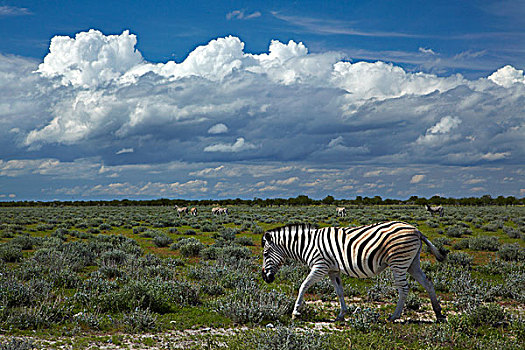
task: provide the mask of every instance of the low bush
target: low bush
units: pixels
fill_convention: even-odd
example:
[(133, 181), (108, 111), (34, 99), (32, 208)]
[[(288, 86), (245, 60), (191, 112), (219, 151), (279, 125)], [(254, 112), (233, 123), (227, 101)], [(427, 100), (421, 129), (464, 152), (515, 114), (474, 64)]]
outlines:
[(236, 237), (234, 241), (234, 243), (244, 246), (253, 246), (255, 245), (252, 238), (250, 237)]
[(0, 350), (31, 350), (36, 349), (35, 345), (33, 340), (29, 338), (18, 338), (12, 337), (2, 340), (0, 343)]
[(275, 321), (285, 315), (291, 314), (294, 303), (294, 299), (281, 292), (274, 290), (267, 291), (263, 289), (254, 281), (250, 281), (239, 288), (235, 289), (225, 297), (218, 300), (214, 303), (214, 310), (223, 315), (229, 318), (234, 322), (244, 324), (257, 324), (263, 321)]
[(503, 232), (510, 238), (519, 239), (521, 236), (520, 232), (518, 229), (508, 226), (503, 226)]
[(33, 245), (41, 240), (37, 239), (39, 238), (34, 238), (29, 235), (25, 234), (23, 235), (18, 235), (11, 239), (9, 243), (13, 245), (19, 246), (22, 250), (29, 250), (33, 249)]
[(488, 326), (497, 327), (508, 323), (508, 316), (504, 309), (500, 305), (493, 303), (479, 305), (455, 317), (451, 317), (449, 321), (454, 328), (466, 330), (473, 328), (471, 327)]
[(347, 322), (350, 325), (356, 330), (362, 332), (369, 332), (371, 329), (371, 325), (378, 323), (380, 314), (376, 310), (369, 308), (365, 308), (357, 307), (350, 312), (350, 317), (348, 317)]
[(205, 245), (195, 238), (192, 237), (188, 238), (182, 238), (177, 241), (170, 246), (170, 250), (179, 250), (182, 256), (187, 257), (195, 256), (199, 256), (201, 250), (205, 248)]
[(473, 257), (467, 253), (463, 252), (450, 252), (446, 257), (446, 263), (456, 266), (458, 266), (471, 269), (470, 268), (473, 260)]
[(164, 234), (160, 234), (156, 236), (153, 239), (154, 244), (158, 247), (168, 247), (169, 245), (173, 243), (173, 239), (170, 237)]
[(23, 256), (22, 249), (20, 246), (11, 244), (9, 243), (3, 243), (5, 244), (0, 244), (0, 260), (4, 261), (5, 262), (17, 262), (22, 260)]
[(497, 251), (499, 248), (499, 242), (497, 237), (491, 236), (481, 236), (479, 237), (474, 237), (469, 239), (469, 248), (473, 250), (480, 251)]
[(367, 289), (367, 299), (371, 301), (386, 301), (393, 300), (397, 297), (398, 293), (396, 288), (394, 284), (394, 280), (393, 275), (391, 271), (387, 270), (373, 278), (373, 285)]
[(334, 348), (330, 345), (328, 335), (314, 330), (302, 329), (298, 329), (292, 326), (282, 326), (280, 325), (274, 328), (261, 328), (247, 331), (227, 339), (227, 348), (234, 350), (271, 350), (278, 349), (301, 350), (326, 350)]
[(149, 308), (145, 309), (135, 308), (133, 311), (125, 313), (123, 315), (122, 321), (124, 325), (126, 331), (133, 333), (140, 332), (150, 331), (154, 331), (158, 328), (157, 321), (157, 316), (152, 313)]
[(457, 225), (447, 227), (446, 230), (445, 234), (449, 237), (456, 238), (460, 237), (463, 235), (471, 235), (472, 231), (468, 226), (466, 227), (462, 225), (456, 224)]
[(525, 249), (518, 244), (519, 243), (515, 243), (513, 244), (504, 244), (499, 248), (498, 253), (497, 252), (499, 258), (506, 261), (525, 261)]

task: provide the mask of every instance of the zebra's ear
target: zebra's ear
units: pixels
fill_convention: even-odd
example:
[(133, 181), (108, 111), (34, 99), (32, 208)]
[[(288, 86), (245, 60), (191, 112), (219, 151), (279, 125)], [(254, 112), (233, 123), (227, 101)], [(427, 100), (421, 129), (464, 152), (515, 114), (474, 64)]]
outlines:
[(263, 248), (266, 242), (271, 242), (272, 238), (269, 232), (265, 232), (263, 236), (262, 237), (261, 241), (261, 245)]

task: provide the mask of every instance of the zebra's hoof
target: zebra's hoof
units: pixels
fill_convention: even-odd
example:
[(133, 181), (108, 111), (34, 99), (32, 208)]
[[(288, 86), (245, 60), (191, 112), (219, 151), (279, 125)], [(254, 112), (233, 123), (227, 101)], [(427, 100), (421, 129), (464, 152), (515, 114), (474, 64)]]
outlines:
[(399, 318), (400, 317), (396, 317), (393, 315), (391, 316), (386, 320), (389, 322), (393, 322)]
[(290, 319), (294, 320), (298, 319), (300, 315), (299, 313), (295, 314), (296, 313), (292, 314), (292, 318)]

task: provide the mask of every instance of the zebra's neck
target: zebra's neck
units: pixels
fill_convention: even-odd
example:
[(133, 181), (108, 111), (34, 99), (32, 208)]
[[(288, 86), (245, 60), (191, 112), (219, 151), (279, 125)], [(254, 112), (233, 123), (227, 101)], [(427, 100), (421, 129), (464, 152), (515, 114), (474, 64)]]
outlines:
[(310, 265), (309, 264), (315, 254), (314, 234), (315, 230), (309, 225), (289, 225), (284, 227), (283, 227), (276, 231), (274, 236), (277, 244), (281, 249), (285, 257)]

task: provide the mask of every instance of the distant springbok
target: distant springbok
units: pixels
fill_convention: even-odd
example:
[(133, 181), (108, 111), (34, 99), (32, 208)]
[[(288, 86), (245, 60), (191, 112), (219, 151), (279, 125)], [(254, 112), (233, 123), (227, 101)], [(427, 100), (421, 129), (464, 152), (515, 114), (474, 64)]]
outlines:
[(226, 208), (219, 207), (215, 207), (213, 208), (212, 209), (212, 214), (217, 215), (227, 215), (228, 213), (228, 209)]
[(337, 207), (336, 209), (337, 215), (338, 217), (342, 217), (346, 216), (346, 208), (344, 207)]
[(441, 217), (443, 217), (444, 213), (444, 210), (442, 206), (430, 206), (427, 204), (425, 204), (426, 208), (426, 210), (430, 212), (431, 214), (432, 215), (437, 214)]
[(188, 208), (186, 207), (180, 207), (177, 205), (175, 205), (175, 207), (177, 210), (179, 217), (183, 214), (187, 214), (188, 212)]
[(190, 210), (190, 214), (193, 216), (197, 216), (198, 215), (198, 211), (196, 207), (192, 207)]

